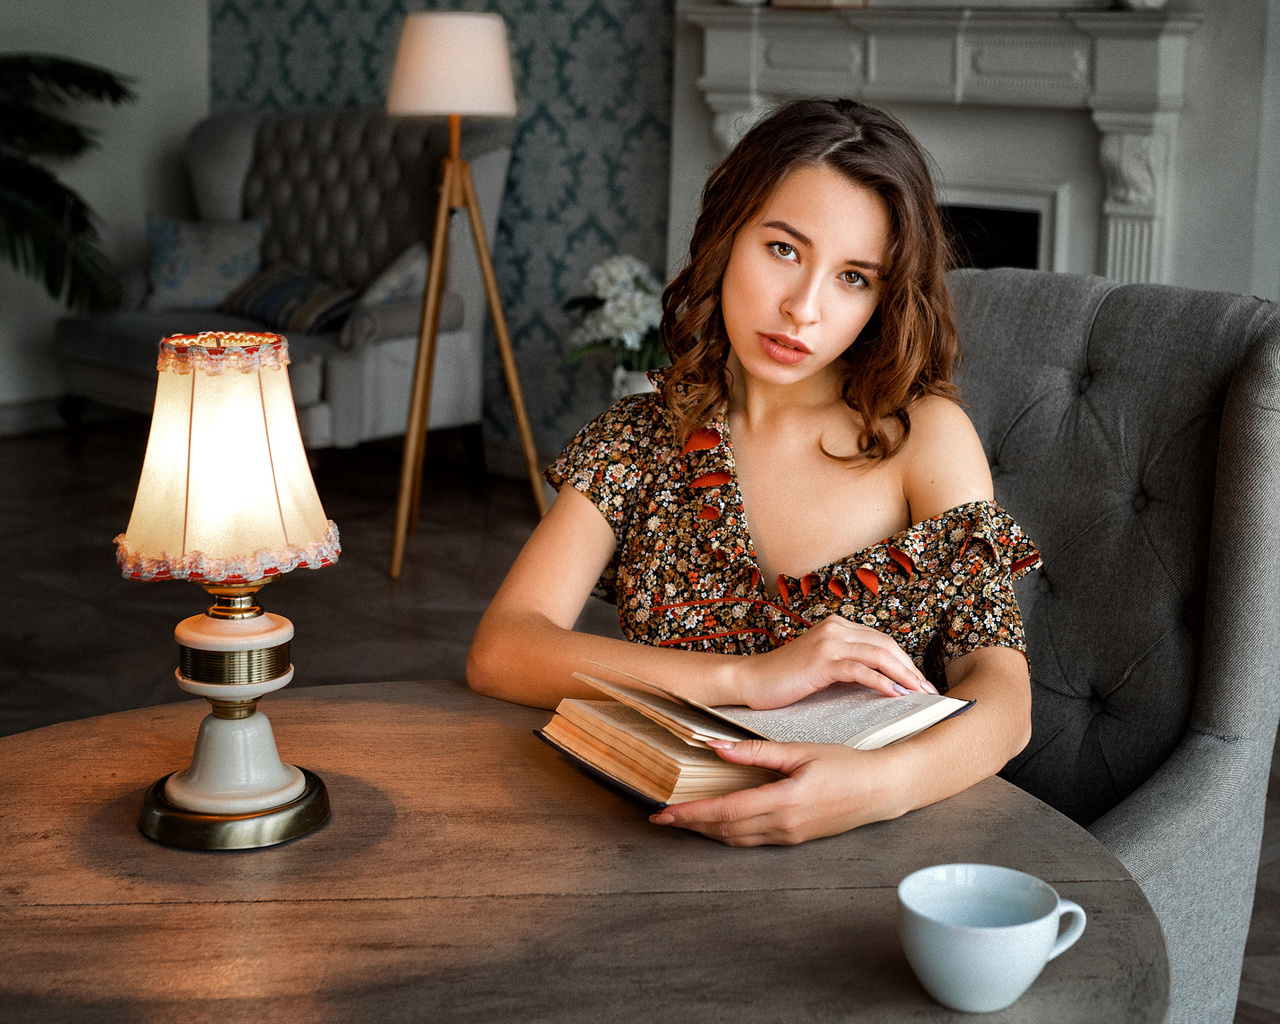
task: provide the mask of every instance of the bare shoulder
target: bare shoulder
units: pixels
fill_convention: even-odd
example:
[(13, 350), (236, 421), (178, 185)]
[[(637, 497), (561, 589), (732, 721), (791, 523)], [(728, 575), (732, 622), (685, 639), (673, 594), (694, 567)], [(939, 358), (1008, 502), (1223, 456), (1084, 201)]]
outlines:
[(952, 400), (936, 396), (925, 396), (910, 407), (911, 432), (901, 453), (903, 488), (913, 522), (919, 522), (968, 502), (994, 499), (989, 467), (981, 443), (971, 422), (961, 406)]

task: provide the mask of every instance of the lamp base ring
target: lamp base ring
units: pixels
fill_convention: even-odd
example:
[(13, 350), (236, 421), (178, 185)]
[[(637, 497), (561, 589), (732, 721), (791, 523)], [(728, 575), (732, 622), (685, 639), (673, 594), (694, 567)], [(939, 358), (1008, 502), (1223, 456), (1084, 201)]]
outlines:
[(318, 828), (330, 818), (330, 805), (324, 782), (309, 770), (301, 768), (306, 783), (302, 794), (284, 805), (248, 814), (220, 815), (192, 811), (173, 804), (165, 797), (164, 788), (170, 775), (163, 776), (149, 787), (144, 796), (137, 827), (144, 835), (163, 844), (191, 849), (212, 850), (254, 849), (271, 846), (298, 838)]

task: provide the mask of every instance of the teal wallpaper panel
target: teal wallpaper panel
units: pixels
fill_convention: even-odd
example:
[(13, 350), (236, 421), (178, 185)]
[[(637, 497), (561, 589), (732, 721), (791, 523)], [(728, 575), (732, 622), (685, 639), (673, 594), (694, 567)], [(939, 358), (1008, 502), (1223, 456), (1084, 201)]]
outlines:
[[(406, 9), (498, 10), (509, 27), (520, 110), (514, 154), (494, 249), (495, 265), (533, 427), (540, 450), (555, 451), (585, 422), (608, 404), (610, 366), (595, 358), (571, 367), (565, 359), (572, 320), (560, 307), (565, 298), (582, 292), (586, 273), (594, 263), (617, 252), (635, 254), (661, 274), (665, 256), (673, 21), (671, 0), (494, 0), (490, 2), (405, 3), (400, 0), (211, 0), (211, 95), (214, 112), (247, 107), (272, 109), (381, 103)], [(486, 429), (509, 440), (517, 438), (496, 352), (491, 341), (486, 367)]]

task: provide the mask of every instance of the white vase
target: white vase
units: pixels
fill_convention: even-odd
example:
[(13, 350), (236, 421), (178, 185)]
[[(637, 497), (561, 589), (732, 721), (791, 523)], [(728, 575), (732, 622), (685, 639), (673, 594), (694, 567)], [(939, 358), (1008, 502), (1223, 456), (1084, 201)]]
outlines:
[(650, 392), (655, 390), (645, 371), (630, 371), (620, 365), (615, 368), (613, 375), (613, 387), (612, 396), (615, 401), (629, 395)]

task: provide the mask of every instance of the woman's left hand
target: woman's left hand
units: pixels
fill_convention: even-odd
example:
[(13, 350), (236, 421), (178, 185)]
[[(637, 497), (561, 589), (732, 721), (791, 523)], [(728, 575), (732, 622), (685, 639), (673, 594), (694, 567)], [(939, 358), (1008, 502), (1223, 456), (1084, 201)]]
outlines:
[(777, 781), (724, 796), (671, 805), (649, 818), (656, 824), (674, 825), (701, 833), (731, 846), (788, 845), (839, 833), (869, 822), (898, 816), (905, 808), (898, 808), (883, 767), (877, 764), (879, 751), (866, 752), (835, 744), (781, 743), (750, 739), (732, 744), (713, 742), (722, 760), (768, 768), (787, 776)]

